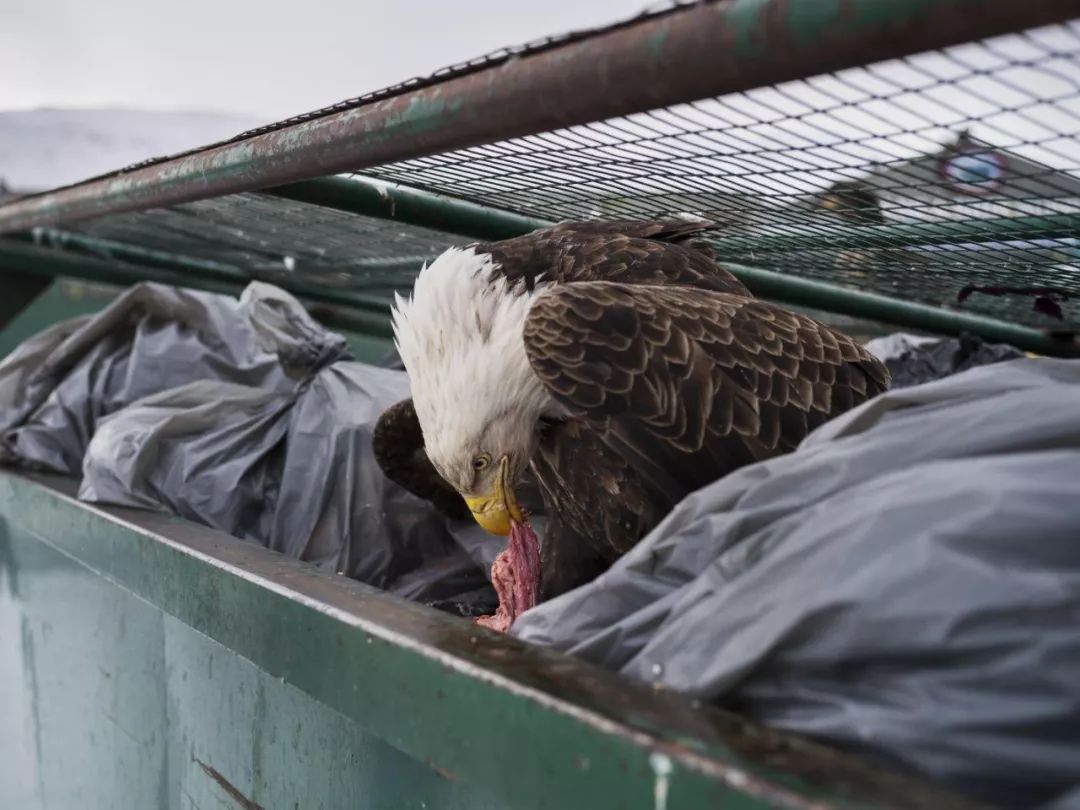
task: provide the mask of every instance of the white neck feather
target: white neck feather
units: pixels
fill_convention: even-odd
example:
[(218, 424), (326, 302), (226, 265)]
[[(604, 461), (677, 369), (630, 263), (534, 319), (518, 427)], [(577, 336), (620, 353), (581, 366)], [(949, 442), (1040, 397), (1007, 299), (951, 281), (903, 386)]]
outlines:
[(492, 421), (513, 415), (531, 431), (542, 414), (555, 406), (528, 362), (523, 341), (523, 327), (534, 293), (510, 288), (501, 276), (491, 274), (494, 267), (491, 257), (469, 248), (450, 248), (419, 273), (410, 300), (397, 296), (392, 312), (395, 343), (409, 377), (414, 404), (430, 457), (441, 468), (474, 449), (477, 438)]

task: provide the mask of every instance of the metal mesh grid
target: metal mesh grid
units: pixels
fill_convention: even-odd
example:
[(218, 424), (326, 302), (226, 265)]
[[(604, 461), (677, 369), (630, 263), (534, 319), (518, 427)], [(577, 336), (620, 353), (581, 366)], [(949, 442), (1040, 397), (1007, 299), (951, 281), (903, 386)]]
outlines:
[[(713, 235), (719, 258), (1063, 332), (1080, 327), (1075, 298), (1080, 297), (1080, 20), (791, 83), (379, 167), (365, 174), (548, 220), (605, 216), (647, 217), (692, 211), (718, 223)], [(422, 260), (467, 239), (259, 194), (240, 194), (163, 209), (106, 217), (67, 227), (63, 233), (38, 230), (37, 239), (52, 243), (93, 236), (98, 253), (133, 245), (286, 286), (292, 281), (384, 296), (392, 289), (408, 287)]]
[(468, 239), (398, 222), (355, 215), (305, 203), (257, 194), (237, 194), (161, 209), (105, 217), (67, 226), (62, 230), (36, 228), (33, 235), (37, 243), (78, 249), (106, 258), (139, 260), (141, 256), (130, 254), (131, 246), (167, 254), (171, 261), (190, 265), (192, 269), (263, 280), (287, 286), (295, 280), (348, 292), (360, 292), (386, 295), (403, 284), (424, 260)]
[(641, 114), (383, 166), (367, 174), (551, 220), (597, 216), (652, 216), (687, 210), (716, 220), (716, 247), (724, 260), (761, 266), (936, 305), (954, 306), (1018, 322), (1058, 329), (1080, 327), (1077, 309), (1065, 300), (1080, 294), (1080, 22), (1071, 22), (805, 80)]

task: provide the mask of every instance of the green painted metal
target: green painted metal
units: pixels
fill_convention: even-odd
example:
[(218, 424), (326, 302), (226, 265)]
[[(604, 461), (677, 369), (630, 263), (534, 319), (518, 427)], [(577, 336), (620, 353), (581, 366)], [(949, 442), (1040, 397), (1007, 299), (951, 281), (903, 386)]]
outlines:
[[(168, 261), (158, 260), (152, 265), (137, 264), (132, 261), (106, 260), (57, 248), (47, 248), (33, 245), (21, 239), (0, 238), (0, 268), (0, 279), (9, 269), (45, 277), (69, 277), (124, 286), (145, 281), (150, 281), (229, 294), (235, 294), (253, 278), (246, 275), (203, 274), (197, 265), (188, 265), (183, 257), (169, 256)], [(274, 278), (269, 280), (289, 289), (315, 314), (329, 325), (339, 324), (344, 328), (382, 339), (391, 337), (386, 298), (330, 288), (323, 286)], [(135, 260), (143, 250), (135, 246), (123, 246), (131, 249), (130, 257)]]
[[(122, 287), (67, 278), (51, 279), (47, 290), (37, 298), (4, 328), (0, 330), (0, 361), (21, 343), (47, 327), (64, 320), (97, 313), (122, 292)], [(355, 320), (351, 310), (309, 303), (308, 308), (314, 317), (336, 330), (347, 340), (354, 358), (360, 362), (379, 364), (385, 360), (393, 346), (391, 339), (370, 334), (370, 323), (365, 319)]]
[(795, 79), (1073, 18), (1076, 0), (843, 0), (737, 0), (723, 3), (696, 3), (564, 41), (480, 62), (418, 86), (404, 85), (374, 98), (323, 111), (212, 147), (117, 173), (63, 189), (19, 199), (0, 207), (0, 234), (112, 213), (164, 206), (212, 196), (264, 188), (606, 119)]
[[(784, 252), (799, 250), (834, 249), (841, 244), (844, 250), (914, 246), (1080, 238), (1080, 214), (1053, 214), (1037, 216), (1019, 216), (853, 227), (807, 223), (805, 227), (789, 228), (777, 235), (724, 236), (709, 240), (719, 255)], [(551, 221), (501, 210), (487, 205), (359, 175), (340, 177), (325, 177), (265, 190), (271, 195), (341, 211), (400, 222), (482, 240), (496, 240), (509, 238), (552, 225)], [(418, 267), (422, 257), (411, 261)]]
[(20, 633), (0, 633), (0, 661), (22, 659), (26, 700), (4, 696), (22, 707), (21, 735), (37, 764), (37, 772), (0, 759), (0, 774), (18, 768), (18, 779), (0, 779), (0, 791), (49, 794), (40, 806), (139, 807), (244, 806), (248, 807), (611, 808), (874, 808), (958, 808), (970, 805), (900, 776), (886, 775), (836, 753), (756, 727), (680, 696), (629, 682), (559, 654), (533, 647), (179, 519), (147, 512), (93, 508), (70, 498), (74, 483), (0, 473), (0, 622), (20, 625)]
[(0, 331), (4, 328), (38, 297), (44, 293), (51, 283), (49, 279), (38, 276), (16, 271), (8, 271), (3, 273), (3, 294), (0, 298)]
[(1009, 343), (1023, 350), (1051, 356), (1080, 357), (1080, 344), (1071, 336), (1058, 337), (1032, 329), (964, 312), (919, 304), (763, 269), (724, 262), (723, 266), (739, 278), (757, 296), (783, 302), (789, 302), (825, 310), (940, 334), (954, 335), (970, 333), (991, 341)]
[(42, 278), (48, 282), (48, 288), (0, 331), (0, 361), (21, 343), (47, 327), (63, 320), (95, 313), (109, 303), (120, 292), (120, 288), (109, 285), (93, 284), (78, 280)]
[[(723, 262), (724, 266), (746, 283), (756, 295), (795, 306), (810, 307), (939, 334), (955, 335), (967, 332), (990, 340), (1007, 342), (1024, 350), (1052, 356), (1080, 356), (1080, 346), (1072, 336), (1058, 336), (1006, 322), (960, 311), (914, 303), (761, 268)], [(0, 260), (10, 267), (45, 275), (61, 275), (124, 284), (147, 280), (234, 293), (247, 276), (230, 285), (217, 276), (202, 276), (197, 265), (186, 266), (183, 257), (171, 256), (169, 260), (178, 270), (150, 267), (104, 261), (55, 249), (38, 248), (10, 238), (0, 240)], [(273, 280), (305, 300), (320, 319), (385, 342), (393, 336), (388, 315), (390, 300), (389, 295), (363, 294), (322, 288), (287, 278)], [(531, 220), (518, 223), (524, 233), (538, 223)], [(410, 283), (410, 275), (402, 274), (401, 285)], [(338, 305), (341, 309), (324, 308), (319, 305)], [(504, 230), (508, 221), (501, 221), (497, 227)], [(136, 247), (132, 259), (141, 251)]]
[(546, 221), (419, 189), (357, 175), (336, 177), (326, 177), (265, 189), (265, 193), (284, 198), (357, 214), (400, 221), (449, 233), (486, 240), (496, 240), (516, 236), (548, 225)]
[[(8, 237), (32, 242), (36, 245), (59, 248), (103, 259), (113, 259), (136, 263), (142, 266), (196, 273), (208, 278), (233, 283), (247, 283), (258, 274), (233, 265), (144, 247), (136, 244), (53, 228), (35, 228), (29, 236)], [(404, 256), (391, 258), (357, 258), (341, 270), (359, 272), (367, 275), (394, 274), (419, 269), (426, 257), (419, 256)], [(363, 294), (354, 294), (357, 302), (363, 303)]]
[[(14, 521), (0, 520), (0, 807), (10, 810), (353, 810), (399, 810), (404, 807), (461, 810), (499, 810), (499, 805), (482, 801), (472, 790), (395, 749), (343, 715), (43, 543)], [(339, 673), (341, 688), (351, 689), (348, 673)]]
[(1080, 239), (1080, 214), (1056, 214), (1043, 216), (1025, 216), (899, 224), (836, 227), (833, 223), (807, 223), (805, 228), (787, 227), (781, 234), (724, 237), (713, 239), (712, 243), (720, 256), (818, 250), (888, 249), (907, 247), (994, 243), (1035, 240)]
[[(1022, 349), (1055, 356), (1080, 356), (1080, 343), (1033, 329), (970, 313), (919, 304), (756, 267), (724, 262), (724, 266), (744, 281), (757, 295), (795, 306), (810, 307), (939, 334), (973, 333), (989, 340), (1008, 342)], [(386, 218), (488, 240), (512, 237), (553, 224), (544, 220), (501, 211), (483, 205), (361, 177), (325, 178), (276, 190), (281, 196), (363, 215)], [(817, 248), (833, 250), (838, 243), (848, 249), (1066, 238), (1080, 236), (1080, 216), (1062, 214), (1058, 215), (995, 218), (986, 220), (897, 225), (848, 227), (825, 234), (788, 234), (771, 237), (723, 237), (710, 240), (719, 255), (774, 253)]]
[(31, 234), (12, 238), (46, 248), (56, 248), (73, 253), (78, 253), (107, 261), (130, 262), (143, 267), (196, 273), (208, 281), (218, 281), (228, 284), (242, 284), (249, 280), (248, 276), (237, 268), (219, 262), (189, 257), (182, 257), (162, 251), (122, 242), (51, 228), (35, 228)]

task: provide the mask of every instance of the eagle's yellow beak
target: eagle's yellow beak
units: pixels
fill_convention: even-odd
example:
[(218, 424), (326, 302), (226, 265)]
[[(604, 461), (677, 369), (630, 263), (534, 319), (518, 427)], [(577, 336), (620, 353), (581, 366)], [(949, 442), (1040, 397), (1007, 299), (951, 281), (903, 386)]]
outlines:
[(485, 495), (465, 498), (466, 503), (478, 524), (490, 533), (504, 536), (510, 533), (512, 521), (522, 522), (524, 518), (513, 491), (507, 483), (508, 467), (508, 459), (503, 456), (493, 492)]

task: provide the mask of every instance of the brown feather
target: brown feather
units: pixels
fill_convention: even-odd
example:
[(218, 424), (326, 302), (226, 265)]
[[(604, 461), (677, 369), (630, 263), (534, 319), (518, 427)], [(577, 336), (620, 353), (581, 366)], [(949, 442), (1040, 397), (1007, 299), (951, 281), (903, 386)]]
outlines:
[[(635, 457), (663, 459), (671, 467), (656, 488), (671, 492), (673, 478), (684, 488), (682, 494), (716, 480), (740, 465), (792, 450), (812, 428), (885, 389), (888, 377), (882, 365), (851, 339), (808, 318), (746, 296), (685, 287), (585, 282), (556, 286), (536, 297), (525, 326), (526, 349), (535, 371), (556, 398), (595, 427), (601, 440), (624, 449), (632, 444)], [(638, 330), (630, 349), (613, 350), (607, 313), (619, 312), (619, 324), (625, 311), (637, 312), (651, 328)], [(590, 362), (569, 368), (550, 348), (546, 336), (560, 330), (583, 348)], [(636, 356), (630, 387), (622, 376), (616, 391), (603, 369), (618, 362), (629, 351)], [(606, 306), (588, 307), (581, 300), (604, 301)], [(576, 383), (571, 391), (563, 382), (569, 378)], [(626, 329), (616, 324), (614, 331), (625, 336)], [(578, 317), (562, 317), (571, 310)]]
[(457, 519), (467, 519), (469, 513), (463, 498), (441, 477), (426, 455), (421, 428), (411, 399), (406, 399), (390, 407), (380, 415), (373, 430), (373, 451), (378, 464), (388, 478), (418, 497), (431, 501), (436, 508), (446, 516)]

